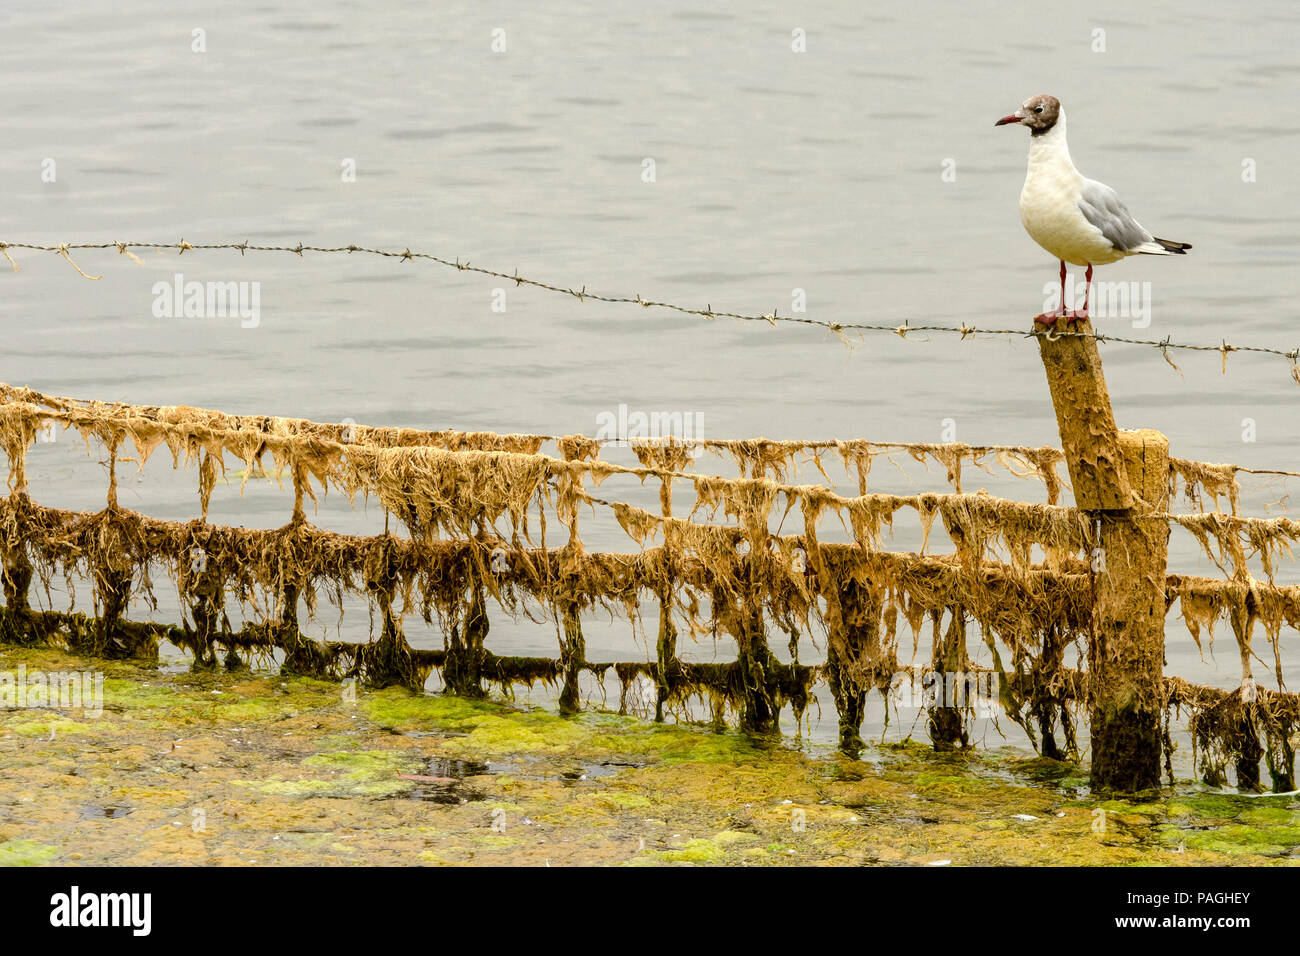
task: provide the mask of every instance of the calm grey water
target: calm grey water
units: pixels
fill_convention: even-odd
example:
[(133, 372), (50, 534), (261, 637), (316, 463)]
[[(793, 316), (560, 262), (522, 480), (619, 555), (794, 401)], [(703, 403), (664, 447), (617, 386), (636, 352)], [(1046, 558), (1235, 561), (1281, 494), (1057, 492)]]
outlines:
[[(1149, 318), (1098, 320), (1114, 334), (1212, 344), (1300, 345), (1294, 294), (1300, 182), (1294, 174), (1300, 70), (1293, 50), (1300, 10), (1279, 1), (1242, 10), (1217, 3), (1004, 4), (998, 11), (959, 3), (748, 5), (674, 2), (617, 9), (595, 4), (261, 2), (221, 4), (135, 1), (0, 7), (0, 55), (7, 133), (0, 159), (0, 239), (43, 243), (128, 240), (404, 246), (560, 284), (743, 312), (792, 311), (792, 290), (805, 289), (808, 317), (833, 321), (1026, 327), (1057, 267), (1022, 231), (1016, 211), (1028, 134), (992, 124), (1032, 93), (1053, 92), (1067, 107), (1073, 156), (1085, 174), (1112, 184), (1152, 232), (1196, 246), (1188, 258), (1140, 258), (1099, 269), (1098, 279), (1149, 285)], [(628, 408), (703, 414), (705, 437), (827, 437), (1038, 444), (1059, 441), (1035, 344), (1023, 340), (873, 335), (852, 353), (817, 329), (701, 320), (509, 286), (504, 313), (491, 309), (499, 282), (425, 263), (337, 256), (142, 253), (143, 266), (113, 252), (77, 255), (92, 283), (51, 253), (16, 253), (22, 272), (0, 273), (1, 379), (61, 394), (411, 426), (594, 434), (599, 413)], [(1218, 355), (1180, 355), (1181, 378), (1152, 350), (1110, 344), (1103, 355), (1118, 420), (1165, 431), (1177, 456), (1278, 468), (1300, 467), (1299, 391), (1281, 358), (1233, 357), (1221, 375)], [(155, 319), (152, 285), (180, 273), (188, 280), (260, 282), (261, 324), (245, 330), (236, 319)], [(71, 438), (33, 452), (33, 493), (43, 501), (94, 508), (102, 502), (104, 470)], [(288, 518), (288, 494), (266, 485), (218, 490), (212, 519), (271, 527)], [(191, 476), (173, 477), (161, 459), (122, 502), (168, 518), (197, 514)], [(1239, 677), (1230, 633), (1205, 660), (1171, 619), (1168, 670), (1228, 687)], [(497, 651), (553, 653), (553, 633), (501, 620), (492, 636)], [(591, 658), (645, 653), (625, 624), (591, 623)], [(877, 464), (875, 490), (941, 487), (941, 475)], [(330, 498), (317, 520), (342, 531), (373, 527), (377, 515)], [(1293, 490), (1281, 481), (1251, 481), (1244, 500), (1253, 514)], [(588, 547), (627, 547), (616, 527), (591, 517)], [(1175, 534), (1173, 567), (1207, 573), (1190, 540)], [(994, 493), (1039, 497), (1028, 483), (971, 477)], [(1295, 633), (1285, 634), (1293, 684), (1300, 681)], [(631, 484), (617, 493), (650, 506), (654, 492)], [(730, 647), (700, 644), (694, 656), (727, 658)], [(901, 520), (896, 546), (915, 546), (915, 528)], [(365, 633), (365, 614), (344, 620), (344, 633)], [(834, 730), (827, 706), (813, 738)], [(792, 50), (793, 30), (806, 31), (806, 52)], [(504, 29), (505, 52), (492, 51), (493, 30)]]

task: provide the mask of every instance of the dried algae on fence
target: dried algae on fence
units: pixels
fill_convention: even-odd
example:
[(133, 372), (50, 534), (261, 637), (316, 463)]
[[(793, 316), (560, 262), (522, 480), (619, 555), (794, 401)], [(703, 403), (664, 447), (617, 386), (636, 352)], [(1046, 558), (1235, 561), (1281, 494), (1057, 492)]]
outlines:
[[(4, 588), (0, 638), (18, 644), (55, 643), (107, 657), (154, 657), (162, 640), (184, 647), (199, 667), (259, 660), (291, 672), (421, 688), (436, 669), (450, 692), (471, 696), (542, 682), (556, 686), (564, 713), (580, 708), (579, 677), (614, 673), (625, 706), (630, 686), (643, 677), (653, 683), (656, 716), (690, 716), (692, 700), (704, 701), (715, 722), (732, 717), (747, 731), (772, 733), (786, 705), (801, 716), (820, 680), (831, 687), (844, 747), (856, 749), (868, 696), (888, 702), (901, 675), (994, 674), (1001, 706), (1047, 756), (1078, 755), (1075, 724), (1088, 673), (1066, 661), (1069, 648), (1082, 649), (1094, 624), (1096, 526), (1089, 514), (1060, 504), (1062, 452), (1048, 448), (855, 441), (634, 441), (635, 467), (607, 463), (596, 439), (324, 424), (293, 418), (231, 415), (198, 408), (76, 401), (0, 385), (0, 444), (8, 461), (7, 495), (0, 500), (0, 552)], [(1276, 788), (1293, 780), (1296, 698), (1281, 686), (1280, 632), (1300, 624), (1300, 593), (1273, 583), (1275, 567), (1300, 536), (1296, 521), (1240, 517), (1236, 468), (1171, 459), (1169, 480), (1199, 509), (1208, 495), (1217, 510), (1163, 517), (1190, 532), (1225, 572), (1225, 581), (1169, 575), (1166, 593), (1198, 643), (1228, 618), (1243, 650), (1243, 689), (1219, 692), (1167, 677), (1161, 704), (1167, 713), (1188, 711), (1199, 763), (1208, 779), (1221, 779), (1229, 763), (1248, 784), (1251, 755), (1265, 759)], [(95, 513), (49, 508), (30, 497), (27, 451), (49, 429), (73, 430), (108, 461), (107, 507)], [(195, 469), (199, 515), (189, 522), (159, 520), (122, 507), (115, 491), (124, 467), (141, 468), (164, 445), (175, 467)], [(229, 460), (242, 463), (242, 476), (278, 475), (294, 496), (286, 525), (268, 531), (209, 524), (209, 502)], [(582, 619), (596, 609), (643, 627), (657, 619), (653, 659), (588, 661)], [(405, 531), (347, 536), (314, 526), (307, 506), (330, 492), (378, 503)], [(556, 657), (501, 656), (489, 650), (491, 607), (553, 627), (558, 645)], [(371, 639), (362, 643), (318, 640), (302, 631), (300, 613), (317, 620), (323, 597), (340, 611), (349, 597), (371, 606)], [(880, 490), (876, 458), (938, 464), (951, 491), (895, 495)], [(967, 489), (972, 468), (990, 469), (989, 458), (1014, 476), (1042, 482), (1046, 503), (1014, 501)], [(969, 746), (970, 702), (940, 701), (930, 708), (928, 731), (938, 747)], [(629, 538), (625, 553), (587, 551), (580, 526), (592, 509), (608, 509)], [(679, 657), (679, 638), (725, 634), (736, 640), (737, 660), (697, 664)], [(658, 484), (658, 511), (607, 498), (601, 486), (616, 474)], [(1256, 621), (1273, 646), (1278, 691), (1257, 688), (1249, 670)], [(155, 606), (160, 586), (174, 588), (183, 619), (165, 624), (129, 620), (131, 606)], [(402, 626), (413, 614), (442, 632), (441, 650), (412, 648)], [(897, 521), (914, 521), (922, 543), (916, 553), (886, 549)], [(827, 467), (837, 459), (858, 493), (843, 496), (832, 488)], [(802, 664), (796, 655), (801, 634), (825, 650), (823, 663)], [(732, 462), (736, 478), (703, 473), (704, 453)], [(990, 667), (971, 666), (966, 644), (973, 636), (989, 651)], [(771, 650), (774, 631), (790, 638), (791, 660), (783, 663)], [(930, 633), (931, 660), (917, 664), (918, 639)], [(811, 465), (828, 484), (793, 483)], [(57, 584), (69, 595), (70, 607), (54, 609)], [(1250, 561), (1260, 562), (1266, 579), (1251, 577)], [(89, 607), (76, 591), (86, 581), (91, 591)]]

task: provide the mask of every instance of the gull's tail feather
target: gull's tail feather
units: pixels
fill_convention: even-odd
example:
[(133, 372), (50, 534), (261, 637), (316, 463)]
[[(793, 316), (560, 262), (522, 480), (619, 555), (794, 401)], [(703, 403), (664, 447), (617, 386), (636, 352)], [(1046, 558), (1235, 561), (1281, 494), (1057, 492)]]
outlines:
[(1176, 242), (1153, 237), (1155, 243), (1159, 244), (1167, 254), (1186, 254), (1186, 251), (1192, 248), (1191, 244)]

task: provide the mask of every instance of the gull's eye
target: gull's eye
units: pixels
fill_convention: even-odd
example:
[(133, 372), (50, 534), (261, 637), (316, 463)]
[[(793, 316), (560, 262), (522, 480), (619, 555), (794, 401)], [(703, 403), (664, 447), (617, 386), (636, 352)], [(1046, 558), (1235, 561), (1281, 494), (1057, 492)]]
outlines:
[(1043, 112), (1043, 107), (1036, 107), (1034, 111), (1035, 113), (1040, 114)]

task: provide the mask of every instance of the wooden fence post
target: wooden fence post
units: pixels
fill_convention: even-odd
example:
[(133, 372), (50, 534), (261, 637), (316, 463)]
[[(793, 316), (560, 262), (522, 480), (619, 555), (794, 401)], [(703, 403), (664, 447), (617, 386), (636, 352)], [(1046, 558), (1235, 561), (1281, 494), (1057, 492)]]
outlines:
[(942, 612), (933, 612), (932, 677), (937, 698), (927, 709), (929, 735), (936, 750), (965, 750), (969, 745), (969, 736), (964, 717), (966, 684), (960, 696), (956, 691), (955, 682), (959, 679), (965, 681), (969, 666), (966, 645), (966, 612), (962, 606), (952, 606), (950, 621), (946, 630), (942, 632)]
[(443, 678), (447, 690), (455, 695), (476, 698), (487, 696), (483, 686), (483, 667), (486, 657), (485, 642), (489, 629), (484, 586), (476, 577), (470, 587), (471, 598), (463, 610), (463, 617), (451, 625), (444, 661)]
[(585, 640), (577, 607), (575, 603), (565, 603), (562, 610), (562, 625), (563, 631), (560, 644), (560, 660), (563, 677), (563, 683), (558, 702), (559, 713), (563, 716), (577, 715), (581, 709), (579, 682), (580, 675), (585, 662)]
[(1168, 509), (1168, 441), (1162, 434), (1151, 430), (1120, 432), (1116, 426), (1091, 325), (1086, 319), (1074, 327), (1081, 335), (1052, 338), (1040, 333), (1039, 344), (1078, 509), (1090, 513), (1098, 529), (1102, 561), (1095, 561), (1092, 635), (1088, 652), (1091, 737), (1091, 786), (1096, 790), (1130, 792), (1159, 787), (1161, 766), (1161, 688), (1164, 654), (1165, 584), (1169, 530), (1167, 520), (1157, 517)]

